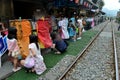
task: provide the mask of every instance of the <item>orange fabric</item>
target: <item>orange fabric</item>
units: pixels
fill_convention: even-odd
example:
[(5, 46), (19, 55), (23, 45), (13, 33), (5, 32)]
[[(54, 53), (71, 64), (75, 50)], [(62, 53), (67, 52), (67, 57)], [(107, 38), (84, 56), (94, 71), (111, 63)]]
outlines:
[(29, 49), (28, 51), (29, 40), (29, 36), (31, 33), (31, 25), (30, 21), (26, 20), (21, 20), (23, 21), (14, 20), (16, 21), (11, 21), (10, 24), (10, 26), (16, 27), (17, 31), (17, 36), (18, 42), (19, 48), (20, 46), (21, 53), (24, 59), (26, 56), (28, 56), (29, 52), (28, 53)]

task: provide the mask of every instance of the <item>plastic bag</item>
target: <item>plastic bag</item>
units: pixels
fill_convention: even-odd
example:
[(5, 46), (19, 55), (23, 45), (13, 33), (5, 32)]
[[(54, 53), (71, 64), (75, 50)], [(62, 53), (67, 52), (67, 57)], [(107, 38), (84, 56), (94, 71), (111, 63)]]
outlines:
[(34, 57), (28, 56), (27, 56), (25, 60), (25, 65), (24, 66), (28, 68), (32, 68), (35, 64), (35, 60)]

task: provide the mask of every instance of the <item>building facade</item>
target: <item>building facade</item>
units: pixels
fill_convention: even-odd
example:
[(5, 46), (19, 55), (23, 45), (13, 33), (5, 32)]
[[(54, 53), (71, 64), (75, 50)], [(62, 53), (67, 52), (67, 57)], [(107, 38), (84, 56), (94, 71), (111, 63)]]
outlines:
[(9, 16), (13, 16), (13, 4), (12, 0), (0, 0), (0, 17), (4, 17), (4, 16), (8, 17)]
[(21, 16), (25, 18), (31, 18), (33, 14), (34, 10), (41, 8), (48, 8), (48, 9), (52, 7), (50, 6), (58, 7), (62, 7), (66, 6), (71, 7), (78, 6), (82, 6), (81, 8), (87, 9), (91, 10), (89, 9), (95, 9), (95, 10), (99, 8), (99, 5), (100, 1), (103, 1), (101, 0), (0, 0), (0, 13), (1, 11), (0, 15), (0, 19), (2, 17), (7, 17), (11, 18), (12, 17), (17, 17), (17, 18)]
[(45, 7), (43, 6), (47, 3), (46, 0), (0, 0), (0, 10), (1, 14), (0, 12), (0, 18), (3, 17), (10, 17), (8, 18), (15, 17), (22, 16), (26, 18), (28, 18), (32, 16), (34, 8), (35, 9)]

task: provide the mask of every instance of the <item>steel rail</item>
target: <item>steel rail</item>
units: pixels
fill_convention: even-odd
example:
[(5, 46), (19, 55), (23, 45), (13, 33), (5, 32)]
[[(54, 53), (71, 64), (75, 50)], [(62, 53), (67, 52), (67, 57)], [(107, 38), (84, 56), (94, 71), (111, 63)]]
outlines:
[(65, 71), (58, 79), (58, 80), (62, 80), (69, 71), (74, 65), (78, 60), (81, 56), (82, 57), (85, 52), (91, 45), (96, 39), (104, 29), (107, 25), (109, 22), (107, 22), (104, 26), (96, 35), (93, 39), (93, 40), (90, 41), (90, 42), (84, 49), (77, 57), (71, 64)]
[[(113, 49), (114, 49), (114, 57), (115, 57), (115, 74), (117, 74), (115, 75), (116, 77), (115, 78), (116, 78), (116, 80), (119, 80), (118, 57), (117, 57), (118, 55), (117, 55), (117, 51), (116, 51), (116, 42), (115, 42), (116, 40), (115, 39), (114, 29), (111, 24), (111, 26), (112, 27), (112, 36), (113, 36)], [(111, 23), (112, 24), (112, 23)]]

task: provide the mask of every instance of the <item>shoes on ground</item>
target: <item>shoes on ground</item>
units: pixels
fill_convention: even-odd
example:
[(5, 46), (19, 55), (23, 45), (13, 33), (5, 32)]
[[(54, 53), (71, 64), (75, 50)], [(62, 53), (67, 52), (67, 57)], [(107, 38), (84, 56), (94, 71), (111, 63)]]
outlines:
[(60, 54), (62, 53), (58, 51), (56, 52), (54, 53), (56, 54)]
[(13, 70), (12, 68), (13, 72), (16, 72), (20, 70), (21, 68), (22, 67), (17, 67), (17, 69), (13, 68)]
[(72, 40), (75, 42), (76, 42), (76, 40)]
[(76, 40), (74, 39), (75, 40), (71, 39), (70, 42), (76, 42)]
[(83, 28), (82, 32), (86, 32)]
[(78, 37), (77, 40), (80, 40), (81, 38), (82, 37)]

